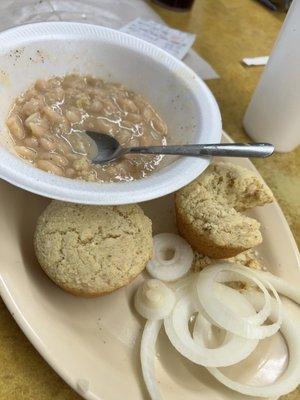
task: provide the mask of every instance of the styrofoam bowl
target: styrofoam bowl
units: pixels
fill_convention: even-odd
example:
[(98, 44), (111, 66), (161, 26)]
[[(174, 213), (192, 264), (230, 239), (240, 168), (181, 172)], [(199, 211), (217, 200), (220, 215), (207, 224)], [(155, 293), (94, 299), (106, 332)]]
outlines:
[(14, 98), (24, 91), (38, 79), (58, 75), (73, 73), (89, 74), (111, 81), (121, 82), (131, 89), (144, 95), (158, 110), (168, 125), (169, 143), (220, 143), (221, 133), (221, 120), (218, 106), (212, 94), (203, 81), (187, 66), (166, 52), (148, 43), (121, 32), (89, 24), (58, 22), (50, 22), (20, 26), (0, 33), (0, 102), (0, 177), (17, 186), (44, 196), (72, 202), (109, 205), (139, 202), (157, 198), (175, 191), (192, 181), (208, 166), (210, 159), (185, 157), (175, 158), (165, 157), (165, 166), (147, 178), (123, 183), (92, 183), (60, 177), (41, 171), (14, 155), (5, 121)]

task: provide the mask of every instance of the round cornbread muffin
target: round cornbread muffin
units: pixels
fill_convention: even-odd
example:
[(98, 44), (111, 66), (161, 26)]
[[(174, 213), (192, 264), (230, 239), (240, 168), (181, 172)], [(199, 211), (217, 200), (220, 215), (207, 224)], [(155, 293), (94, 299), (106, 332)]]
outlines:
[(253, 172), (237, 165), (224, 162), (214, 162), (197, 179), (176, 193), (175, 198), (176, 216), (178, 229), (180, 233), (196, 251), (211, 258), (220, 259), (232, 257), (261, 243), (262, 239), (259, 222), (240, 213), (241, 212), (273, 201), (273, 196), (270, 190), (258, 176)]
[(107, 206), (90, 206), (56, 201), (52, 201), (40, 216), (38, 220), (34, 237), (34, 245), (37, 258), (43, 270), (53, 281), (63, 289), (75, 295), (87, 297), (105, 295), (131, 282), (145, 267), (147, 262), (152, 256), (152, 227), (151, 220), (144, 214), (142, 209), (137, 205)]

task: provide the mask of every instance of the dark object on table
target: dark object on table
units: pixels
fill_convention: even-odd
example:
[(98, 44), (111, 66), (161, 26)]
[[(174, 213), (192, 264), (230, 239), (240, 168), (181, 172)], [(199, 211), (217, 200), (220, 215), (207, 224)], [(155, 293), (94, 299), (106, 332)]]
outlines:
[(261, 3), (270, 9), (274, 11), (278, 9), (287, 11), (292, 2), (292, 0), (257, 0)]
[(194, 0), (151, 0), (155, 3), (167, 8), (169, 8), (173, 10), (182, 11), (186, 11), (190, 10), (194, 2)]
[[(287, 11), (292, 3), (292, 0), (272, 0), (272, 4), (273, 2), (280, 10), (284, 10)], [(296, 1), (298, 0), (294, 0)]]
[(274, 11), (278, 10), (277, 9), (277, 7), (269, 0), (259, 0), (259, 2), (266, 6), (268, 8)]

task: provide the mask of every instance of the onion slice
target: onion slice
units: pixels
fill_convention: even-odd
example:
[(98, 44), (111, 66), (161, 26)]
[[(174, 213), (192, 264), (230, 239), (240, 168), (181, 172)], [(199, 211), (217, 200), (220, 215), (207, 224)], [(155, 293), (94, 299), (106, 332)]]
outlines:
[[(217, 328), (212, 324), (200, 313), (198, 313), (195, 322), (193, 333), (193, 338), (200, 346), (210, 348), (215, 348), (219, 346), (224, 342), (226, 336), (233, 335), (230, 333), (227, 335), (224, 329)], [(219, 330), (218, 338), (214, 333), (214, 328)], [(223, 337), (220, 336), (223, 334)]]
[[(191, 294), (187, 293), (176, 304), (172, 312), (164, 321), (165, 330), (168, 337), (172, 344), (177, 350), (180, 353), (194, 363), (205, 366), (228, 366), (239, 362), (248, 357), (258, 344), (257, 340), (246, 339), (236, 335), (230, 335), (227, 341), (217, 348), (213, 349), (206, 348), (195, 342), (190, 333), (189, 328), (189, 324), (190, 318), (197, 310), (192, 300)], [(256, 310), (249, 304), (248, 309), (252, 313)], [(241, 294), (236, 291), (238, 298), (244, 298)], [(227, 288), (229, 291), (234, 289)]]
[[(261, 325), (269, 315), (271, 310), (270, 305), (270, 295), (264, 285), (251, 272), (247, 267), (242, 268), (241, 266), (233, 265), (229, 263), (219, 263), (212, 266), (208, 267), (199, 274), (196, 286), (197, 295), (201, 309), (214, 321), (216, 325), (230, 332), (248, 339), (262, 339), (270, 336), (274, 334), (279, 330), (282, 320), (282, 306), (280, 298), (274, 288), (269, 283), (268, 285), (273, 294), (276, 299), (278, 307), (278, 319), (273, 324), (265, 326)], [(217, 299), (214, 293), (214, 288), (215, 284), (219, 279), (221, 282), (234, 281), (250, 282), (249, 280), (253, 281), (262, 291), (264, 295), (265, 303), (262, 309), (255, 315), (248, 317), (240, 317), (232, 308), (228, 308), (221, 300)]]
[[(300, 324), (284, 313), (283, 317), (283, 321), (280, 329), (286, 341), (289, 351), (289, 363), (287, 368), (284, 372), (274, 383), (264, 386), (253, 386), (239, 383), (227, 377), (217, 368), (208, 368), (208, 371), (220, 382), (233, 390), (241, 393), (247, 395), (259, 397), (275, 397), (284, 395), (296, 389), (300, 381), (300, 340), (299, 338)], [(248, 300), (258, 309), (263, 303), (263, 297), (260, 293), (253, 292), (247, 294)], [(277, 316), (276, 307), (274, 302), (273, 311), (270, 317), (273, 321)]]
[(161, 396), (157, 385), (157, 381), (155, 377), (155, 363), (156, 353), (155, 346), (159, 332), (163, 323), (160, 319), (155, 321), (147, 321), (143, 333), (141, 343), (141, 349), (140, 353), (143, 378), (149, 394), (151, 399), (152, 400), (161, 400)]
[(155, 320), (164, 319), (168, 315), (169, 315), (173, 308), (175, 303), (175, 295), (172, 290), (168, 287), (162, 282), (153, 278), (142, 283), (139, 287), (136, 293), (134, 300), (135, 307), (138, 312), (145, 318), (151, 320)]
[(191, 267), (193, 259), (193, 251), (191, 247), (184, 239), (177, 235), (169, 233), (161, 233), (153, 237), (154, 250), (154, 254), (152, 259), (147, 264), (146, 268), (149, 274), (154, 278), (169, 282), (179, 279), (187, 273)]
[[(255, 310), (254, 308), (248, 300), (237, 291), (220, 283), (216, 283), (215, 289), (217, 298), (230, 307), (236, 311), (240, 317), (252, 315)], [(214, 322), (209, 320), (209, 319), (199, 312), (195, 321), (193, 332), (193, 337), (195, 342), (204, 347), (207, 347), (216, 341), (216, 336), (213, 332)], [(222, 329), (222, 328), (218, 328), (220, 337), (223, 332), (223, 343), (229, 339), (233, 334)]]
[(268, 282), (275, 288), (277, 292), (287, 297), (295, 302), (300, 305), (300, 288), (289, 283), (283, 279), (269, 272), (268, 272), (253, 270), (252, 272), (256, 275), (258, 279), (260, 279), (263, 283)]

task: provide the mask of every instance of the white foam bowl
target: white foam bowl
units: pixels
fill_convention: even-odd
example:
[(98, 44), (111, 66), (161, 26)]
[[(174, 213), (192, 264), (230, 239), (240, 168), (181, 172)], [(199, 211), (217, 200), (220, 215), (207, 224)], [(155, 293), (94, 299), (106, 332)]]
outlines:
[(5, 120), (14, 98), (40, 78), (73, 73), (90, 74), (111, 81), (121, 82), (131, 89), (142, 94), (158, 109), (168, 126), (170, 143), (220, 143), (221, 133), (221, 121), (219, 109), (213, 96), (203, 81), (187, 66), (159, 48), (124, 33), (98, 26), (78, 23), (51, 22), (21, 26), (0, 33), (0, 102), (0, 178), (27, 190), (47, 197), (79, 203), (111, 205), (145, 201), (171, 193), (184, 186), (194, 179), (208, 166), (210, 159), (181, 157), (175, 160), (165, 157), (170, 163), (146, 178), (130, 182), (118, 183), (93, 183), (59, 177), (42, 171), (32, 166), (16, 156), (12, 151)]

